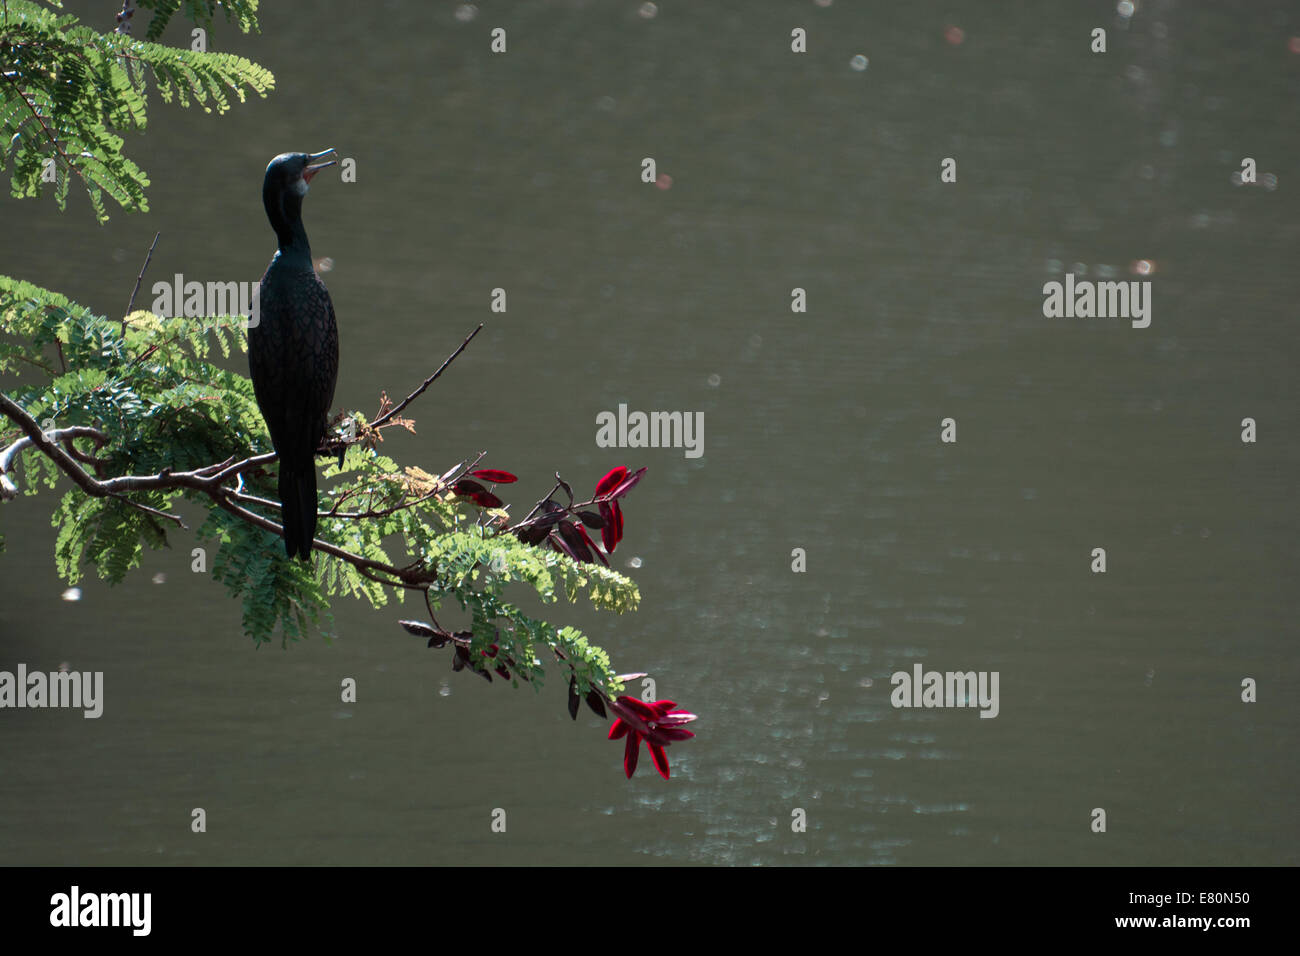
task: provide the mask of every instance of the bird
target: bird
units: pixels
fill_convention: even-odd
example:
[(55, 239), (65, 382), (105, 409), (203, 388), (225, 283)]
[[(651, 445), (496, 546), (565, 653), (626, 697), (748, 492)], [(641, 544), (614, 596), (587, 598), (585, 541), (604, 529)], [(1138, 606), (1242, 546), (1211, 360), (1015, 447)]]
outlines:
[(268, 163), (263, 184), (263, 203), (279, 246), (260, 282), (257, 315), (249, 324), (248, 357), (255, 397), (279, 460), (278, 485), (286, 555), (309, 563), (317, 521), (316, 452), (327, 432), (327, 418), (337, 382), (339, 341), (334, 308), (327, 289), (314, 270), (311, 251), (301, 215), (302, 203), (312, 180), (321, 170), (336, 164), (333, 148), (317, 153), (282, 153)]

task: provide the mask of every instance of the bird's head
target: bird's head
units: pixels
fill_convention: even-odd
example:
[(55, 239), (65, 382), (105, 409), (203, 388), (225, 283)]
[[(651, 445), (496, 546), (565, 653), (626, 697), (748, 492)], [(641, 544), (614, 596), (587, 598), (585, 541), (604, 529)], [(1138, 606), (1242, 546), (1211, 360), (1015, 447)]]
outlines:
[(302, 198), (307, 193), (310, 182), (319, 171), (337, 163), (333, 157), (336, 151), (332, 148), (318, 153), (284, 153), (277, 156), (267, 165), (263, 188), (264, 205), (273, 228), (282, 239), (292, 228), (293, 223), (300, 220)]

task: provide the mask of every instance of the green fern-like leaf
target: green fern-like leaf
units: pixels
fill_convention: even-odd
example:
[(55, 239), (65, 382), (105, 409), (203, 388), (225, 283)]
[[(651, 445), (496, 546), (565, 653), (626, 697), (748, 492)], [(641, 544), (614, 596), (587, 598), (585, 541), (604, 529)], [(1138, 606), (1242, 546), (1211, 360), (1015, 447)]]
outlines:
[(275, 85), (272, 73), (245, 58), (227, 52), (200, 52), (154, 43), (170, 16), (181, 9), (194, 21), (209, 27), (218, 6), (245, 32), (256, 27), (256, 2), (239, 0), (218, 4), (213, 0), (164, 1), (156, 8), (146, 41), (138, 41), (128, 35), (96, 31), (31, 0), (5, 0), (8, 16), (0, 21), (0, 165), (11, 165), (11, 193), (18, 198), (37, 197), (50, 182), (58, 208), (64, 209), (72, 177), (81, 180), (98, 220), (106, 220), (105, 195), (126, 210), (147, 211), (145, 172), (122, 153), (122, 132), (143, 130), (147, 122), (147, 90), (151, 78), (164, 102), (178, 101), (183, 107), (195, 103), (208, 112), (229, 110), (232, 97), (243, 103), (249, 91), (263, 97)]

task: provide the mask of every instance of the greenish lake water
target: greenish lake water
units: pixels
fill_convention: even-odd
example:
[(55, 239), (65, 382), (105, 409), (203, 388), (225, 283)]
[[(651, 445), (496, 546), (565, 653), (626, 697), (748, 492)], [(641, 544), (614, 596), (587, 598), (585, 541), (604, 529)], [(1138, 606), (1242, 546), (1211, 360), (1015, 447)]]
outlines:
[[(150, 101), (149, 129), (126, 148), (150, 172), (149, 211), (96, 226), (75, 187), (69, 208), (0, 198), (0, 268), (117, 316), (156, 230), (163, 233), (146, 278), (258, 279), (275, 247), (259, 198), (263, 169), (277, 152), (334, 148), (357, 163), (355, 184), (322, 174), (305, 203), (305, 222), (339, 316), (342, 356), (336, 406), (374, 412), (380, 391), (405, 395), (482, 320), (485, 332), (412, 409), (418, 434), (390, 436), (384, 452), (437, 473), (477, 450), (521, 476), (519, 502), (544, 494), (555, 468), (583, 488), (617, 463), (650, 468), (631, 498), (617, 563), (641, 584), (642, 609), (622, 618), (564, 605), (550, 615), (585, 628), (624, 671), (651, 671), (660, 691), (699, 715), (696, 739), (670, 748), (671, 782), (643, 766), (629, 782), (605, 724), (586, 712), (570, 722), (558, 671), (540, 695), (474, 679), (395, 625), (421, 608), (337, 603), (338, 639), (253, 649), (222, 586), (190, 571), (188, 534), (114, 590), (91, 577), (77, 602), (60, 600), (48, 496), (0, 505), (0, 666), (105, 672), (105, 713), (0, 710), (0, 862), (12, 864), (1296, 864), (1297, 508), (1297, 185), (1300, 6), (1145, 3), (1127, 20), (1109, 3), (664, 3), (523, 1), (458, 20), (456, 3), (264, 5), (261, 36), (218, 25), (209, 42), (272, 69), (277, 89), (220, 117)], [(704, 413), (704, 451), (597, 448), (595, 417), (619, 407)], [(999, 713), (890, 706), (891, 674), (925, 670), (999, 672)], [(1043, 316), (1044, 282), (1085, 279), (1150, 282), (1151, 322)], [(1276, 183), (1233, 184), (1245, 156)], [(111, 26), (112, 6), (69, 3), (69, 10)], [(655, 158), (662, 188), (640, 182), (642, 158)], [(1089, 52), (1092, 28), (1107, 29), (1108, 53)], [(358, 680), (358, 702), (339, 703), (343, 678)], [(207, 810), (207, 834), (189, 832), (193, 807)], [(507, 53), (488, 50), (494, 26), (507, 29)], [(790, 52), (792, 28), (807, 30), (808, 53)], [(1258, 703), (1241, 702), (1242, 679), (1258, 681)], [(957, 160), (957, 183), (939, 181), (944, 157)], [(496, 287), (508, 291), (507, 313), (488, 310)], [(807, 572), (792, 573), (792, 548), (806, 548)], [(1093, 808), (1107, 810), (1107, 833), (1091, 832)], [(1240, 441), (1245, 417), (1258, 422), (1258, 442)], [(1106, 549), (1107, 573), (1091, 572), (1093, 548)], [(806, 290), (807, 313), (791, 312), (793, 288)], [(507, 811), (507, 833), (491, 832), (493, 809)], [(807, 811), (807, 833), (790, 832), (795, 808)], [(943, 419), (956, 420), (957, 442), (939, 440)]]

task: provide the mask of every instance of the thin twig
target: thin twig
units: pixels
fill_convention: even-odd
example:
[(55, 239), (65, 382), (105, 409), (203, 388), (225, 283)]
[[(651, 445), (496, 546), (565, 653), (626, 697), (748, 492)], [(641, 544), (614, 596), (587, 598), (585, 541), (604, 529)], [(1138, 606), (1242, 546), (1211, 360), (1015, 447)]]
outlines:
[(134, 288), (129, 300), (127, 309), (122, 321), (122, 333), (125, 337), (126, 325), (126, 317), (130, 315), (132, 311), (136, 295), (138, 292), (144, 276), (161, 233), (157, 232), (149, 249), (143, 265), (137, 277)]
[(544, 496), (540, 499), (529, 513), (519, 523), (515, 528), (523, 527), (551, 497), (562, 486), (558, 483)]
[(440, 631), (444, 630), (437, 620), (435, 615), (429, 594), (429, 586), (423, 587), (423, 594), (431, 621), (434, 627)]
[(441, 366), (414, 391), (394, 407), (370, 424), (374, 428), (380, 427), (400, 412), (427, 389), (465, 349), (473, 338), (481, 331), (484, 326), (481, 322), (474, 331), (470, 333), (456, 350), (445, 360)]
[(167, 513), (135, 501), (122, 494), (109, 492), (108, 496), (121, 501), (131, 507), (141, 511), (173, 522), (182, 529), (189, 531), (188, 527), (178, 515)]

